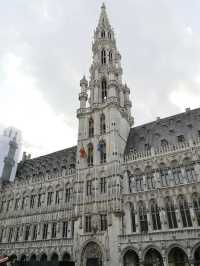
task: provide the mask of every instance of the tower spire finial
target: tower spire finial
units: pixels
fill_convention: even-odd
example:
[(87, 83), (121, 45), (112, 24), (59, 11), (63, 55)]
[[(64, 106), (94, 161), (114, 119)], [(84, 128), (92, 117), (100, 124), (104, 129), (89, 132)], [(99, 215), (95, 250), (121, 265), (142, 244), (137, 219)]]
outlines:
[(110, 28), (110, 25), (109, 20), (107, 15), (105, 3), (103, 1), (102, 7), (101, 5), (101, 10), (98, 26), (100, 28)]

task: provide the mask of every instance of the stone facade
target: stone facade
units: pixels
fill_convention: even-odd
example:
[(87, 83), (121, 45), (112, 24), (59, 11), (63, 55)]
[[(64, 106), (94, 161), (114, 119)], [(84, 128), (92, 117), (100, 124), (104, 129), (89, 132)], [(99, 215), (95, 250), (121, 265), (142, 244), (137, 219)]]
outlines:
[(90, 71), (90, 79), (89, 84), (84, 76), (80, 83), (81, 91), (79, 95), (80, 107), (77, 111), (77, 115), (79, 122), (77, 146), (33, 159), (26, 159), (19, 163), (15, 182), (1, 185), (0, 204), (0, 254), (9, 255), (20, 260), (55, 260), (74, 261), (76, 266), (104, 265), (102, 266), (129, 265), (192, 265), (200, 261), (200, 123), (200, 109), (192, 110), (187, 109), (185, 113), (180, 114), (137, 127), (131, 128), (133, 121), (131, 114), (131, 102), (129, 98), (130, 90), (122, 81), (121, 57), (117, 49), (113, 30), (107, 17), (105, 5), (103, 5), (98, 25), (94, 34), (93, 51), (93, 61)]

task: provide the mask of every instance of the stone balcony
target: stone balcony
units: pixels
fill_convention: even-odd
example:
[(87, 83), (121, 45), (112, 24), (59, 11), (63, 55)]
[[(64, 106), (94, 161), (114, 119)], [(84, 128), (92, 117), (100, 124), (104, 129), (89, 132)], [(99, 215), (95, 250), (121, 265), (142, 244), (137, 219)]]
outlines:
[(0, 243), (0, 248), (12, 250), (21, 249), (26, 249), (26, 248), (31, 246), (32, 250), (34, 248), (40, 248), (55, 247), (72, 246), (73, 246), (73, 239), (71, 238), (64, 238), (60, 239), (54, 239), (42, 240), (28, 241), (9, 243)]

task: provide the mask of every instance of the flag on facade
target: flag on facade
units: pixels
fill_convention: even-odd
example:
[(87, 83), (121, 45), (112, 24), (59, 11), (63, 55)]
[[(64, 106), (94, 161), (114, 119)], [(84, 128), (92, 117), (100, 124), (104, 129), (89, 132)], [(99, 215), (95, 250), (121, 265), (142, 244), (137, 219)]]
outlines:
[(81, 146), (79, 153), (80, 151), (80, 158), (85, 158), (87, 155), (85, 150), (82, 144), (82, 148)]

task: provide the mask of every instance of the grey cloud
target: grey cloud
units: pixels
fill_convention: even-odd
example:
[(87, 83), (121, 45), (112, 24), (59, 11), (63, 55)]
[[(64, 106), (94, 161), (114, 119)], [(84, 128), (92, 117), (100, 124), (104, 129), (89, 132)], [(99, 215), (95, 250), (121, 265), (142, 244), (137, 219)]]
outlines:
[[(124, 79), (131, 88), (131, 96), (133, 103), (133, 110), (137, 124), (149, 121), (159, 115), (166, 116), (180, 111), (177, 106), (170, 102), (169, 95), (174, 89), (177, 83), (181, 81), (188, 85), (188, 90), (194, 91), (199, 86), (194, 81), (195, 77), (200, 74), (200, 46), (199, 17), (200, 5), (198, 0), (194, 1), (180, 0), (173, 1), (159, 0), (134, 0), (118, 1), (108, 0), (107, 7), (110, 21), (115, 30), (118, 47), (122, 55), (122, 64), (124, 68)], [(0, 58), (7, 52), (11, 52), (23, 58), (24, 69), (36, 79), (37, 85), (56, 112), (68, 114), (71, 118), (72, 125), (76, 127), (75, 118), (75, 110), (78, 106), (79, 80), (83, 74), (89, 75), (88, 72), (92, 57), (91, 46), (93, 31), (97, 24), (100, 9), (101, 1), (93, 0), (85, 1), (81, 0), (73, 1), (41, 1), (37, 0), (29, 1), (7, 0), (0, 11), (0, 35), (4, 37), (0, 44)], [(187, 32), (187, 27), (192, 28), (192, 33)]]

